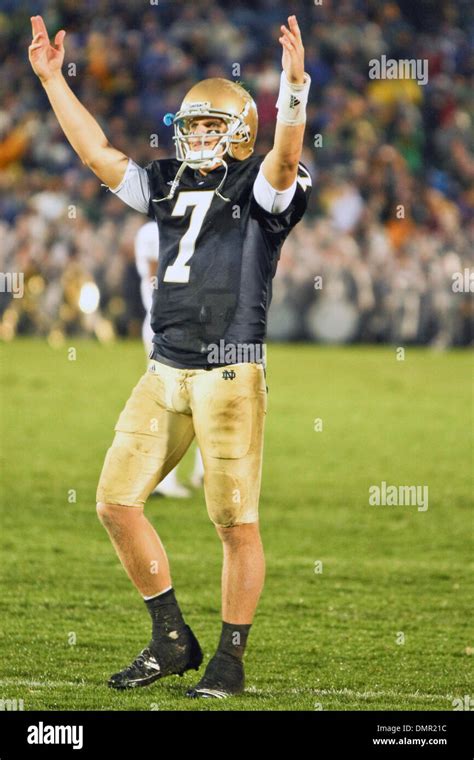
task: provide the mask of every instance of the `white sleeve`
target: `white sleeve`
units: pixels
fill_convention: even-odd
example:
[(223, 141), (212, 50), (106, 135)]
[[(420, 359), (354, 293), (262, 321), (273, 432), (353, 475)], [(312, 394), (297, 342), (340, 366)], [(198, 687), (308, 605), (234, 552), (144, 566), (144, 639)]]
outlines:
[(151, 197), (148, 178), (148, 175), (145, 169), (139, 166), (131, 159), (129, 160), (125, 174), (120, 184), (115, 188), (108, 188), (128, 205), (137, 211), (143, 213), (148, 213), (150, 199)]
[(149, 276), (149, 262), (158, 262), (159, 254), (159, 234), (158, 225), (155, 221), (151, 221), (140, 227), (135, 237), (134, 245), (136, 265), (141, 278)]
[(158, 223), (151, 221), (142, 226), (139, 230), (135, 238), (134, 244), (136, 267), (141, 279), (141, 287), (140, 287), (143, 305), (148, 312), (151, 308), (153, 289), (150, 274), (150, 262), (157, 262), (159, 257), (159, 236)]
[(292, 185), (287, 189), (282, 191), (278, 191), (273, 188), (264, 175), (261, 166), (254, 183), (253, 192), (255, 199), (260, 206), (265, 210), (270, 213), (278, 214), (283, 212), (290, 204), (295, 194), (297, 183), (296, 178)]

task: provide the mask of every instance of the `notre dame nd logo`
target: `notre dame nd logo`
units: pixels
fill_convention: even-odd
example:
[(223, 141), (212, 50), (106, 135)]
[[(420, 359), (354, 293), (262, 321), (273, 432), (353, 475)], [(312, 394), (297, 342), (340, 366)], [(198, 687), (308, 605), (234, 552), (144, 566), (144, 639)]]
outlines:
[(222, 374), (223, 379), (226, 380), (228, 379), (233, 380), (236, 376), (236, 375), (235, 371), (231, 370), (224, 370)]

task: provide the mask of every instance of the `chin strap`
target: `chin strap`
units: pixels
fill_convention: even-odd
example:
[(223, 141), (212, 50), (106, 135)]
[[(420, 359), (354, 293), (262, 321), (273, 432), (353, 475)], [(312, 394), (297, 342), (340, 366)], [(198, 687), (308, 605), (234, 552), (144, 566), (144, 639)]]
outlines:
[(219, 159), (224, 167), (225, 170), (224, 175), (221, 181), (218, 186), (214, 191), (216, 195), (224, 201), (229, 203), (231, 199), (224, 196), (219, 192), (225, 181), (227, 177), (228, 171), (228, 166), (227, 162), (223, 159)]
[(181, 177), (187, 165), (186, 162), (183, 161), (171, 185), (170, 190), (167, 196), (159, 199), (155, 198), (151, 200), (158, 203), (163, 201), (172, 199), (175, 193)]
[[(158, 203), (167, 200), (171, 200), (174, 196), (181, 177), (185, 169), (188, 165), (185, 159), (182, 163), (171, 185), (168, 195), (159, 199), (155, 198), (151, 200)], [(228, 166), (225, 160), (219, 157), (219, 162), (224, 166), (225, 170), (224, 176), (214, 192), (220, 198), (226, 202), (230, 202), (231, 199), (223, 196), (220, 192), (220, 190), (226, 180), (228, 172)]]

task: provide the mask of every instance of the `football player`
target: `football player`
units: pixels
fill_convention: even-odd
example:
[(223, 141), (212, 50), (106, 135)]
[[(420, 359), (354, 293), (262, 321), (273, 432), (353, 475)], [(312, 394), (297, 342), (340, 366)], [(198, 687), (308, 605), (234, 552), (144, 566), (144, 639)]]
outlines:
[[(142, 328), (142, 336), (146, 353), (148, 357), (152, 349), (153, 332), (151, 327), (150, 314), (152, 304), (153, 288), (159, 257), (159, 231), (156, 222), (147, 222), (137, 232), (134, 243), (136, 268), (140, 276), (140, 289), (143, 306), (146, 312)], [(190, 498), (191, 492), (179, 482), (177, 475), (178, 465), (160, 481), (152, 493), (175, 498)], [(191, 484), (195, 487), (201, 487), (204, 473), (201, 454), (198, 447), (196, 448), (193, 472), (191, 476)]]
[(153, 489), (180, 460), (196, 435), (204, 463), (204, 486), (207, 511), (223, 544), (222, 595), (222, 628), (217, 648), (200, 680), (185, 693), (192, 698), (222, 698), (244, 692), (243, 654), (264, 581), (265, 563), (259, 529), (258, 510), (267, 396), (263, 349), (272, 282), (284, 240), (305, 212), (312, 179), (300, 161), (310, 78), (304, 70), (304, 48), (295, 15), (281, 28), (282, 68), (274, 144), (266, 156), (254, 155), (258, 113), (251, 95), (238, 83), (220, 78), (203, 80), (190, 89), (173, 119), (176, 158), (153, 160), (144, 168), (110, 145), (100, 126), (74, 95), (61, 73), (65, 31), (59, 31), (51, 45), (41, 16), (32, 17), (33, 38), (28, 54), (65, 134), (81, 159), (123, 202), (157, 222), (160, 236), (160, 255), (152, 309), (153, 349), (148, 370), (136, 385), (115, 426), (115, 437), (107, 453), (97, 490), (97, 510), (126, 571), (144, 600), (152, 620), (151, 640), (130, 665), (110, 678), (109, 685), (117, 690), (146, 685), (162, 677), (200, 668), (203, 657), (197, 638), (185, 621), (172, 584), (167, 555), (158, 535), (144, 513), (145, 502)]

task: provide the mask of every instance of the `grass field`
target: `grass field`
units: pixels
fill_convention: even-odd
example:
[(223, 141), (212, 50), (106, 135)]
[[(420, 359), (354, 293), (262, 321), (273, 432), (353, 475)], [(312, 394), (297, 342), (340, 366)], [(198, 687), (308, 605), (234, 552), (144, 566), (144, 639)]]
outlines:
[[(452, 709), (452, 700), (472, 693), (474, 644), (470, 619), (474, 603), (470, 582), (472, 570), (472, 424), (471, 405), (472, 359), (467, 352), (438, 353), (408, 348), (404, 362), (396, 360), (395, 348), (326, 348), (311, 346), (269, 346), (269, 394), (263, 486), (260, 510), (268, 578), (250, 636), (246, 657), (247, 691), (231, 701), (186, 700), (183, 691), (197, 679), (194, 671), (133, 692), (117, 693), (105, 687), (108, 676), (128, 663), (149, 640), (149, 618), (140, 598), (126, 576), (95, 513), (95, 487), (117, 415), (143, 369), (142, 347), (137, 341), (105, 347), (73, 339), (56, 351), (42, 342), (23, 339), (1, 347), (2, 565), (0, 699), (22, 699), (25, 709), (162, 710), (348, 710)], [(207, 662), (220, 633), (220, 544), (206, 512), (201, 492), (188, 502), (151, 499), (146, 510), (168, 549), (177, 596), (185, 615), (201, 641)], [(423, 512), (415, 506), (369, 506), (368, 488), (381, 483), (429, 486), (429, 508)], [(67, 345), (77, 348), (77, 361), (68, 361)], [(77, 493), (76, 504), (67, 500), (71, 488)], [(323, 431), (314, 431), (316, 418), (322, 419)], [(190, 458), (181, 465), (185, 476)]]

